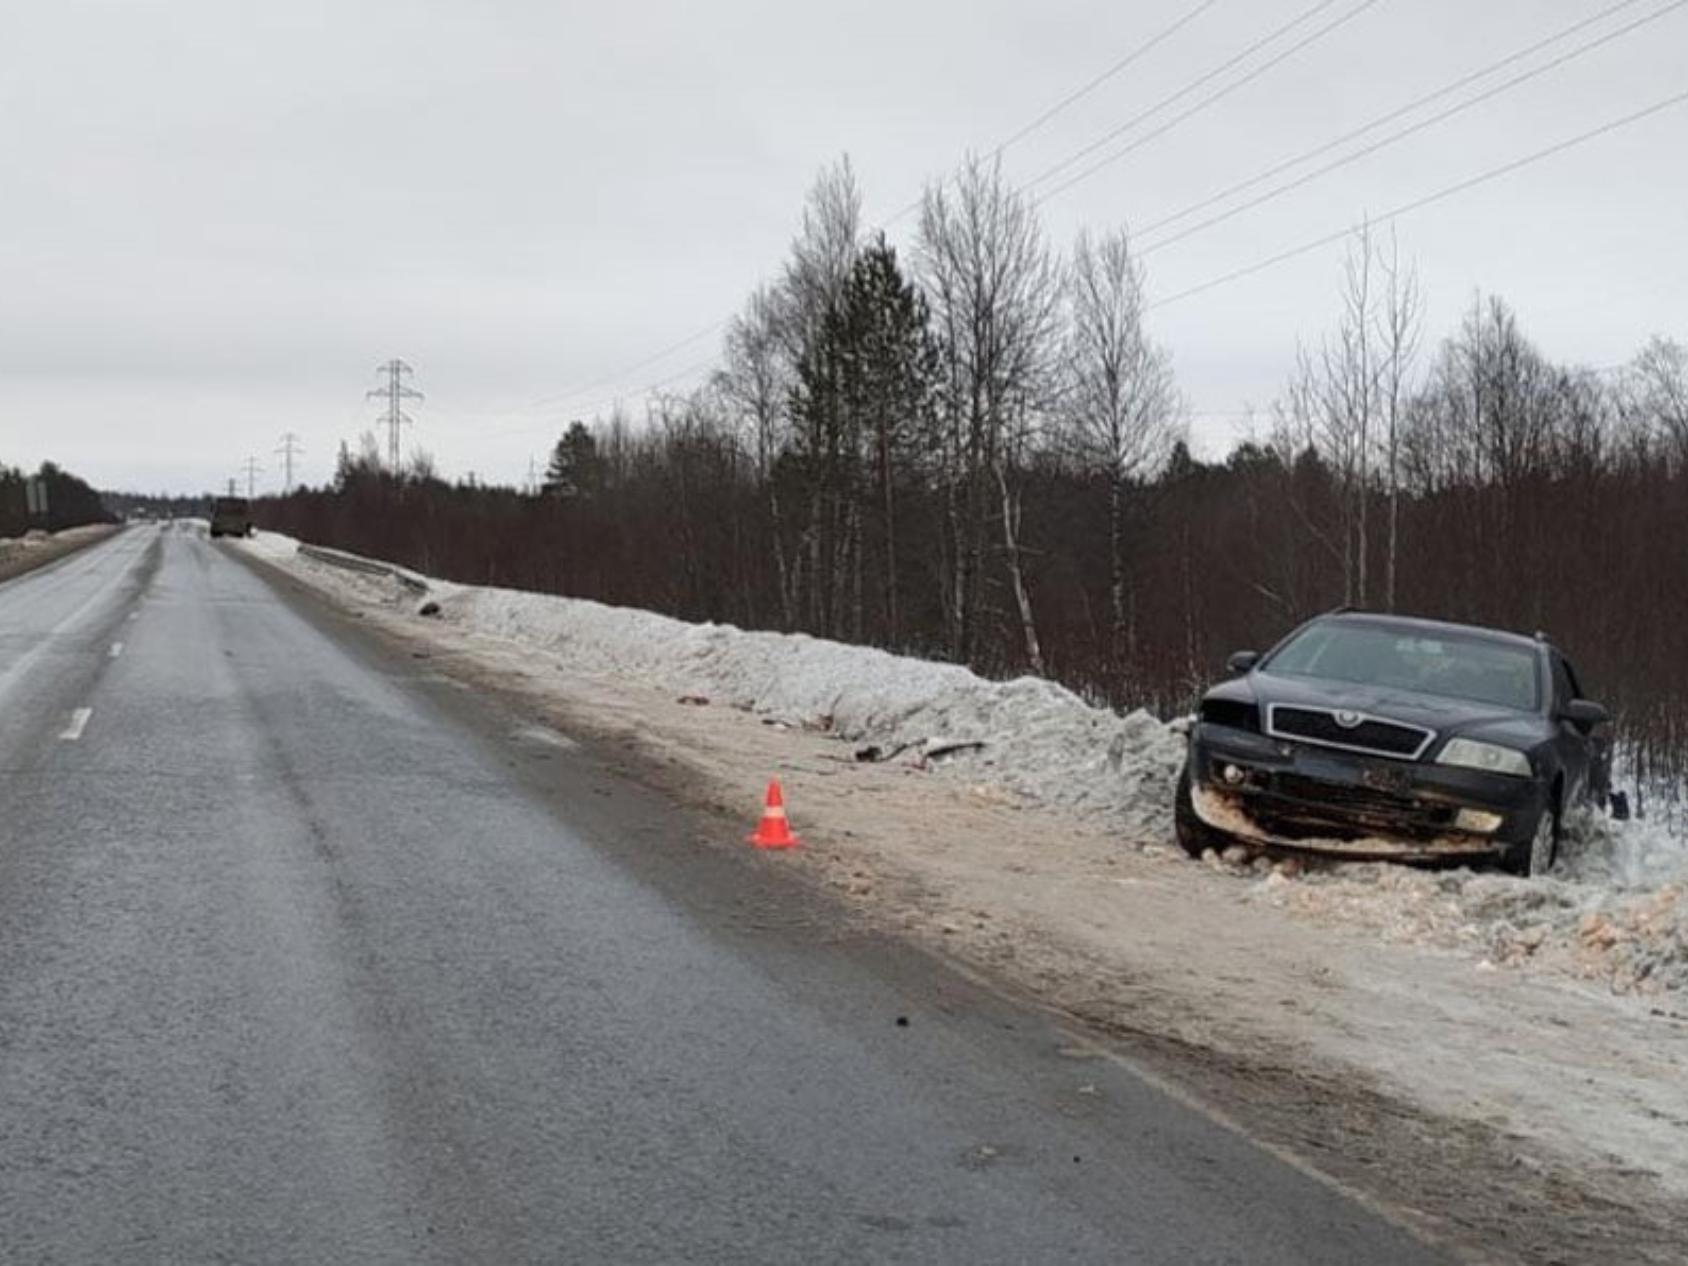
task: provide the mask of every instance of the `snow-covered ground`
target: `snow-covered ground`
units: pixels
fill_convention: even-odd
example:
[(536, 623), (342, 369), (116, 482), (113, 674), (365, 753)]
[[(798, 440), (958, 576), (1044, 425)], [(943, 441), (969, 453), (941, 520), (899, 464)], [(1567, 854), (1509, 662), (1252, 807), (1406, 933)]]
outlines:
[[(1427, 1150), (1412, 1163), (1387, 1170), (1388, 1184), (1424, 1183), (1423, 1202), (1470, 1183), (1446, 1131), (1523, 1154), (1473, 1195), (1501, 1222), (1534, 1234), (1542, 1188), (1573, 1176), (1593, 1218), (1617, 1204), (1636, 1217), (1652, 1181), (1688, 1214), (1688, 980), (1688, 856), (1680, 841), (1649, 823), (1578, 823), (1558, 874), (1541, 880), (1363, 864), (1305, 866), (1187, 862), (1172, 840), (1169, 803), (1183, 743), (1173, 729), (1142, 713), (1120, 718), (1043, 681), (988, 682), (965, 670), (802, 637), (749, 633), (568, 599), (434, 582), (422, 598), (388, 580), (339, 571), (296, 555), (292, 541), (264, 534), (242, 545), (410, 643), (447, 681), (519, 694), (554, 731), (656, 756), (659, 767), (685, 774), (675, 792), (752, 824), (765, 777), (779, 773), (804, 850), (779, 864), (830, 889), (865, 919), (929, 942), (1027, 987), (1087, 1021), (1301, 1078), (1316, 1090), (1274, 1122), (1254, 1080), (1225, 1108), (1289, 1147), (1343, 1148), (1356, 1131), (1392, 1129), (1393, 1116), (1371, 1117), (1371, 1086), (1429, 1116), (1410, 1133)], [(1562, 1212), (1575, 1202), (1562, 1184), (1551, 1198)]]

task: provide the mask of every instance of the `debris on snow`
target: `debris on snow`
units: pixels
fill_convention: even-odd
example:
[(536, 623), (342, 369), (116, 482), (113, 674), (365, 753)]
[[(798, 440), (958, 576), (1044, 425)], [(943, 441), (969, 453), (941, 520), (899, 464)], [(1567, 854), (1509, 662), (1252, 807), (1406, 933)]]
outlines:
[(1589, 816), (1570, 824), (1561, 865), (1548, 877), (1529, 878), (1467, 870), (1429, 871), (1379, 863), (1339, 865), (1308, 870), (1296, 883), (1265, 883), (1259, 890), (1261, 898), (1310, 920), (1362, 929), (1388, 941), (1471, 951), (1497, 967), (1537, 966), (1602, 984), (1617, 994), (1654, 994), (1688, 990), (1688, 843), (1644, 821), (1616, 822)]

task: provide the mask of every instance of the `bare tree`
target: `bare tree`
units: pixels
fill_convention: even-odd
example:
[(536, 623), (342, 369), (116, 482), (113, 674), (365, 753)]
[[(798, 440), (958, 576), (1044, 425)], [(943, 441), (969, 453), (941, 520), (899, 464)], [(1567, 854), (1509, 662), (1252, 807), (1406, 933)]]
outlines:
[(1028, 663), (1035, 672), (1043, 672), (1043, 658), (1023, 569), (1017, 482), (1020, 464), (1047, 405), (1055, 362), (1062, 276), (1029, 200), (1004, 180), (999, 164), (970, 156), (953, 179), (953, 193), (942, 184), (929, 186), (922, 200), (916, 256), (943, 353), (946, 382), (940, 412), (949, 549), (946, 601), (952, 655), (964, 660), (972, 656), (984, 595), (983, 575), (990, 519), (995, 514)]
[(1398, 241), (1392, 231), (1388, 259), (1379, 258), (1385, 285), (1373, 321), (1381, 354), (1378, 391), (1385, 429), (1383, 463), (1388, 510), (1384, 595), (1386, 610), (1395, 610), (1397, 593), (1401, 475), (1401, 441), (1403, 408), (1412, 391), (1412, 374), (1420, 343), (1423, 302), (1416, 267), (1401, 264)]
[(1654, 335), (1627, 368), (1621, 385), (1625, 410), (1668, 447), (1676, 467), (1688, 464), (1688, 348), (1664, 337)]
[(1136, 656), (1134, 601), (1129, 601), (1124, 536), (1125, 502), (1129, 486), (1158, 474), (1184, 430), (1177, 419), (1180, 407), (1169, 355), (1149, 339), (1143, 327), (1144, 276), (1123, 228), (1098, 240), (1081, 231), (1074, 248), (1070, 278), (1071, 307), (1062, 398), (1059, 405), (1064, 450), (1079, 471), (1104, 477), (1108, 491), (1108, 527), (1110, 648), (1116, 669)]
[[(780, 289), (779, 329), (794, 382), (821, 369), (827, 323), (836, 313), (859, 251), (861, 232), (861, 192), (848, 156), (821, 172), (807, 198), (801, 231), (793, 244)], [(823, 393), (803, 415), (792, 436), (793, 449), (803, 458), (808, 516), (799, 545), (797, 575), (793, 577), (794, 604), (803, 606), (808, 627), (824, 632), (840, 605), (838, 587), (845, 582), (839, 565), (850, 549), (845, 537), (854, 530), (849, 513), (849, 493), (840, 486), (853, 468), (841, 456), (853, 443), (840, 429), (848, 423), (830, 394)]]
[(779, 296), (766, 286), (754, 291), (743, 312), (733, 320), (725, 340), (724, 361), (715, 381), (729, 406), (737, 410), (749, 429), (757, 480), (766, 497), (783, 628), (794, 628), (796, 621), (797, 598), (786, 553), (784, 515), (774, 470), (775, 460), (789, 442), (789, 420), (787, 405), (792, 386), (792, 373), (782, 345), (782, 308)]

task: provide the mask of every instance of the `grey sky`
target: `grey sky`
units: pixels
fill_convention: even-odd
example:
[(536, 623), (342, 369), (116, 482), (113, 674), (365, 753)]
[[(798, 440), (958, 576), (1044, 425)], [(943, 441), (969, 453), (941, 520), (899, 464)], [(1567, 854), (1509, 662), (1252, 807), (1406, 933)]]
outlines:
[[(816, 169), (845, 150), (853, 157), (874, 219), (894, 213), (970, 148), (987, 150), (1197, 2), (874, 0), (825, 7), (780, 0), (642, 4), (416, 1), (57, 0), (6, 6), (0, 42), (0, 462), (60, 461), (104, 486), (191, 491), (222, 483), (249, 453), (261, 456), (273, 486), (284, 429), (305, 439), (304, 479), (326, 478), (336, 446), (371, 424), (375, 364), (401, 354), (426, 394), (411, 441), (434, 453), (444, 473), (518, 481), (568, 419), (693, 365), (715, 348), (707, 339), (611, 385), (544, 407), (529, 404), (594, 382), (724, 317), (779, 267)], [(1439, 339), (1479, 287), (1506, 295), (1548, 354), (1597, 366), (1624, 359), (1652, 332), (1685, 338), (1688, 105), (1679, 107), (1401, 220), (1398, 232), (1428, 291), (1428, 331)], [(1383, 0), (1243, 89), (1046, 204), (1046, 225), (1061, 245), (1082, 225), (1145, 224), (1616, 2), (1612, 0)], [(1688, 89), (1688, 6), (1493, 101), (1149, 258), (1151, 297), (1181, 290)], [(1203, 448), (1223, 450), (1248, 404), (1266, 404), (1290, 366), (1297, 336), (1314, 339), (1336, 314), (1340, 245), (1152, 312), (1154, 333), (1171, 348)], [(1312, 0), (1220, 0), (1180, 33), (1004, 156), (1011, 177), (1027, 180), (1308, 7)], [(1668, 6), (1645, 0), (1554, 51)], [(1360, 2), (1337, 0), (1307, 32)], [(905, 244), (912, 216), (890, 230)]]

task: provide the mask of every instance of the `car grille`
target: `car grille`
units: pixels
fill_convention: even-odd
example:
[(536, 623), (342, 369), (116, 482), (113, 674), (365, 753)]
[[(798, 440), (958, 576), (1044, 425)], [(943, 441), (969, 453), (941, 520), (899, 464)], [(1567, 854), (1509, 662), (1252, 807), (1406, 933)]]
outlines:
[(1434, 738), (1434, 732), (1424, 728), (1362, 715), (1357, 724), (1350, 726), (1339, 724), (1335, 710), (1277, 705), (1268, 708), (1268, 732), (1273, 736), (1403, 759), (1416, 759)]
[(1356, 838), (1373, 833), (1412, 838), (1429, 838), (1452, 829), (1456, 807), (1419, 800), (1409, 795), (1324, 781), (1287, 772), (1274, 773), (1268, 784), (1250, 796), (1249, 812), (1269, 831), (1288, 839), (1317, 837)]

